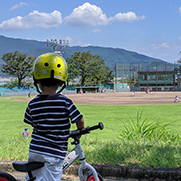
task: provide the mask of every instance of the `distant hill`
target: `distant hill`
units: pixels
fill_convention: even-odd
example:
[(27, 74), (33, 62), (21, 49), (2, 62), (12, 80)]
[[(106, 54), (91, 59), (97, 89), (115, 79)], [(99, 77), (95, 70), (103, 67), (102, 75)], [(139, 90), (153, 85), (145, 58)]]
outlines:
[[(104, 47), (92, 46), (82, 47), (78, 46), (74, 46), (72, 47), (67, 47), (63, 48), (63, 56), (66, 60), (67, 57), (71, 57), (75, 52), (86, 52), (90, 51), (91, 53), (95, 55), (99, 55), (101, 59), (104, 59), (107, 66), (113, 70), (114, 70), (115, 66), (115, 63), (131, 63), (160, 62), (165, 62), (162, 60), (146, 56), (142, 54), (139, 54), (135, 52), (129, 51), (123, 49), (117, 48)], [(11, 38), (5, 37), (0, 35), (0, 56), (1, 58), (3, 54), (10, 52), (18, 51), (24, 53), (28, 53), (28, 55), (32, 55), (37, 56), (43, 53), (50, 52), (53, 50), (49, 47), (47, 47), (47, 43), (34, 40), (28, 40)], [(4, 63), (3, 62), (0, 58), (0, 64)]]

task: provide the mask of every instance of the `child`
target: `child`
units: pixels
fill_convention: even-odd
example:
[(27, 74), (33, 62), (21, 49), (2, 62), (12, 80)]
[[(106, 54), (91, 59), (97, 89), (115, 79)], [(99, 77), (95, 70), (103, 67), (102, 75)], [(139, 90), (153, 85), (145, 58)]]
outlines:
[(178, 96), (176, 94), (175, 98), (174, 103), (177, 101), (180, 102)]
[(146, 93), (149, 93), (149, 88), (146, 88)]
[[(35, 61), (33, 69), (33, 74), (34, 84), (37, 90), (40, 94), (30, 101), (28, 105), (25, 113), (24, 122), (28, 124), (32, 125), (33, 129), (32, 135), (32, 139), (30, 143), (28, 161), (31, 162), (35, 161), (40, 162), (44, 162), (44, 167), (33, 171), (33, 176), (35, 176), (37, 181), (42, 180), (57, 181), (61, 180), (62, 174), (62, 168), (64, 159), (67, 152), (68, 137), (69, 137), (70, 122), (69, 119), (71, 120), (71, 123), (76, 123), (77, 128), (80, 129), (84, 128), (84, 120), (82, 115), (77, 109), (71, 100), (63, 95), (59, 94), (64, 89), (66, 85), (65, 83), (67, 79), (67, 65), (65, 61), (61, 56), (51, 53), (47, 53), (39, 56)], [(62, 86), (61, 90), (56, 93), (59, 86)]]
[(27, 128), (25, 128), (25, 130), (22, 134), (23, 137), (28, 138), (30, 135), (28, 131), (27, 132)]

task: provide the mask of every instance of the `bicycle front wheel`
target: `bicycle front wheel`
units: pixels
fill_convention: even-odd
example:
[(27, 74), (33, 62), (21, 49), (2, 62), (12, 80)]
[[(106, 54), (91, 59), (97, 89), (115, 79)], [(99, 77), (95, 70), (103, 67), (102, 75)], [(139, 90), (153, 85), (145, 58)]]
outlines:
[(0, 181), (17, 181), (13, 176), (5, 172), (0, 171)]
[[(84, 178), (83, 181), (95, 181), (94, 177), (91, 171), (87, 171), (86, 173), (85, 171), (83, 178)], [(99, 181), (103, 181), (103, 180), (102, 176), (98, 173), (97, 172), (99, 180)]]

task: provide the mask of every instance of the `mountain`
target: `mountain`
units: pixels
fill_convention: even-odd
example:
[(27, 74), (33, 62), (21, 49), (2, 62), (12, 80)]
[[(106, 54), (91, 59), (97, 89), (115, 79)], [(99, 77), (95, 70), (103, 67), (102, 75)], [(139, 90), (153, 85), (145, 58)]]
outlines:
[[(63, 56), (66, 60), (66, 58), (71, 56), (72, 55), (76, 52), (86, 52), (91, 51), (89, 52), (95, 55), (99, 55), (101, 59), (105, 60), (106, 67), (107, 66), (113, 70), (114, 70), (115, 66), (115, 63), (136, 63), (165, 62), (162, 60), (154, 58), (141, 54), (136, 53), (136, 52), (124, 50), (125, 49), (115, 48), (105, 47), (91, 46), (83, 47), (77, 46), (74, 46), (70, 47), (64, 47), (63, 50)], [(28, 53), (28, 55), (32, 55), (37, 56), (43, 53), (50, 52), (53, 50), (49, 47), (47, 47), (47, 43), (34, 40), (32, 40), (18, 39), (5, 37), (0, 35), (0, 56), (1, 58), (3, 54), (10, 52), (18, 51), (24, 53)], [(0, 58), (0, 64), (4, 63), (3, 62)]]

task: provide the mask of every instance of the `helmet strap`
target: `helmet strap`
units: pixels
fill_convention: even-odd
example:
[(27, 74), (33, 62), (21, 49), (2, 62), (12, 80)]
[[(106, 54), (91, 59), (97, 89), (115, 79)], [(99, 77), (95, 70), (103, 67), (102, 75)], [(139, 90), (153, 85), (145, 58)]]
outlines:
[[(41, 94), (42, 93), (39, 88), (37, 84), (37, 81), (34, 77), (33, 75), (34, 85), (36, 87), (36, 91)], [(64, 89), (66, 88), (66, 83), (64, 81), (61, 88), (57, 93), (58, 94), (60, 94), (63, 90)]]
[(37, 81), (34, 77), (33, 75), (34, 85), (36, 87), (36, 91), (41, 94), (42, 93), (39, 88), (37, 84)]
[(63, 90), (64, 88), (65, 90), (66, 84), (67, 83), (63, 82), (62, 87), (57, 93), (58, 94), (60, 94)]

